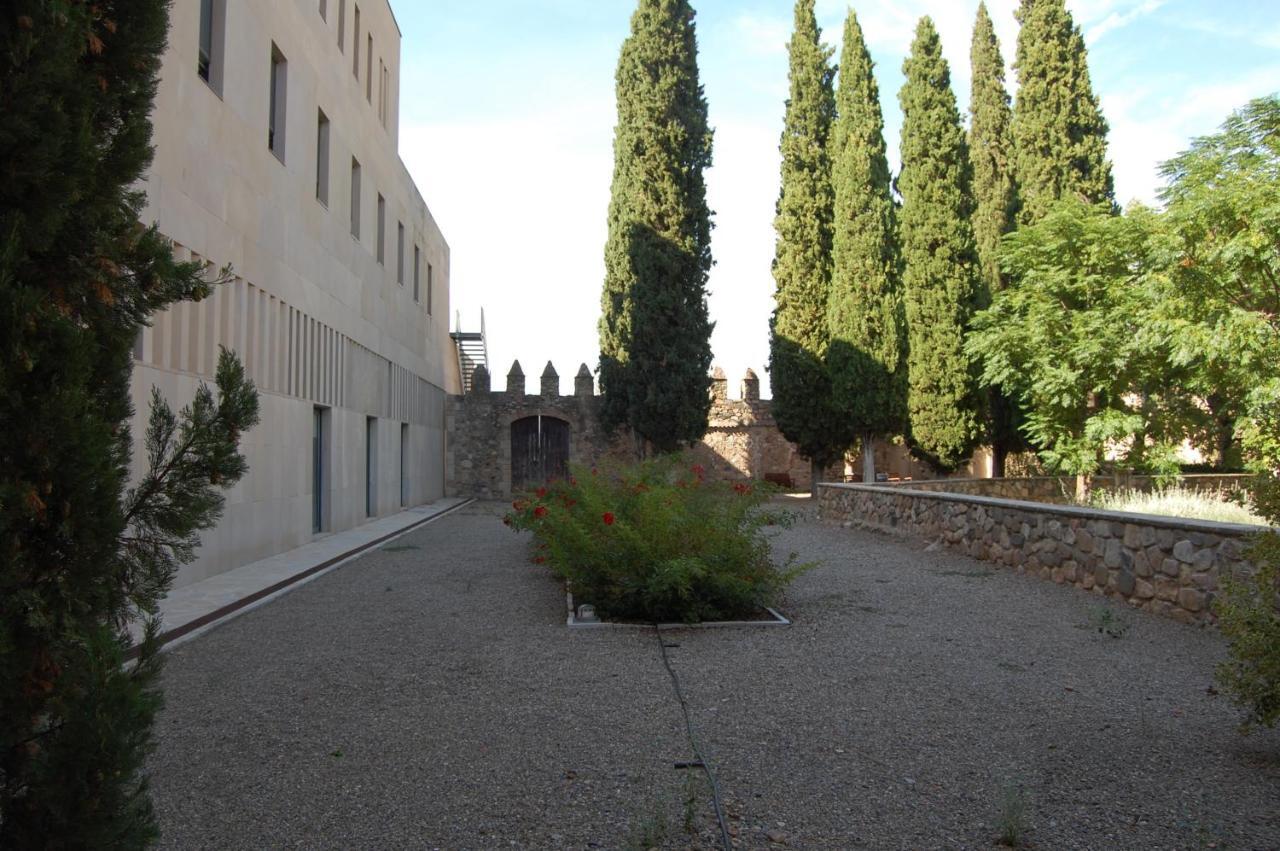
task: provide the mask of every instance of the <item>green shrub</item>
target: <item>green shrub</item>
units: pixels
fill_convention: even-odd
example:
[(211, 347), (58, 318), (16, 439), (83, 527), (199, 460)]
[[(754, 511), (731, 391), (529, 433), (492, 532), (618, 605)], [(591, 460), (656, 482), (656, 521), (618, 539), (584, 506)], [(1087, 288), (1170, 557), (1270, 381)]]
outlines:
[[(1251, 725), (1274, 726), (1280, 719), (1280, 533), (1270, 531), (1259, 535), (1247, 553), (1257, 569), (1252, 575), (1223, 576), (1223, 589), (1216, 606), (1220, 628), (1230, 642), (1230, 658), (1218, 667), (1218, 680), (1224, 691), (1248, 712), (1244, 725), (1247, 730)], [(1258, 512), (1275, 524), (1280, 525), (1280, 479), (1273, 476), (1260, 479), (1253, 487), (1253, 501)]]
[(593, 604), (601, 618), (651, 622), (693, 622), (749, 616), (775, 601), (787, 583), (810, 565), (797, 565), (793, 553), (781, 567), (774, 565), (764, 527), (786, 519), (765, 506), (774, 490), (759, 483), (706, 482), (704, 469), (680, 456), (667, 456), (625, 468), (573, 469), (570, 479), (552, 483), (516, 500), (505, 521), (517, 530), (534, 533), (534, 562), (545, 565), (568, 582), (577, 602)]

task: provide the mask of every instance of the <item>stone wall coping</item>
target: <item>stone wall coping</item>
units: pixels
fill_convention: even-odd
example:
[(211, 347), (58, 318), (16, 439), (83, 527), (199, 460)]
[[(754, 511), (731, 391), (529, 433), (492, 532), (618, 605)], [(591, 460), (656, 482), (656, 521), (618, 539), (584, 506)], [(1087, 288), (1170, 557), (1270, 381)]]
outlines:
[(890, 483), (878, 484), (823, 482), (817, 487), (885, 494), (900, 494), (908, 489), (914, 498), (974, 504), (988, 507), (1012, 509), (1090, 520), (1137, 523), (1159, 528), (1241, 537), (1267, 531), (1268, 527), (1128, 512), (1113, 511), (1074, 506), (936, 491), (914, 490), (902, 486), (910, 483)]

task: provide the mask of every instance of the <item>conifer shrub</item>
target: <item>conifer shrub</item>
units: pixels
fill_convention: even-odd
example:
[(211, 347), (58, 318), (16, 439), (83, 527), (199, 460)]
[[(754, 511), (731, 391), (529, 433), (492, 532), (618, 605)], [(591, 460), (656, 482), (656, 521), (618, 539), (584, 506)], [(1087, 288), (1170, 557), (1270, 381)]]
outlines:
[(766, 504), (775, 491), (763, 482), (707, 482), (703, 468), (678, 455), (661, 457), (625, 467), (573, 468), (569, 479), (553, 482), (516, 499), (504, 522), (516, 530), (533, 532), (533, 562), (545, 565), (568, 583), (577, 603), (592, 603), (602, 619), (649, 622), (694, 622), (752, 617), (776, 601), (788, 583), (811, 565), (797, 563), (794, 552), (780, 565), (775, 565), (765, 527), (790, 522), (785, 512), (771, 511)]

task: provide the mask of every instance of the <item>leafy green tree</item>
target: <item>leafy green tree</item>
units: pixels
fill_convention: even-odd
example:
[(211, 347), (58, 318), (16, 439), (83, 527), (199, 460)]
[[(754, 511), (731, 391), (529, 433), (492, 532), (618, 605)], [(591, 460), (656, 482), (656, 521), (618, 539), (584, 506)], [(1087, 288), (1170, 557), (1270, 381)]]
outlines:
[[(971, 46), (971, 122), (968, 137), (969, 153), (973, 168), (973, 189), (975, 205), (972, 221), (980, 268), (979, 284), (975, 303), (980, 309), (988, 306), (992, 295), (1005, 288), (1005, 280), (1000, 268), (998, 255), (1001, 238), (1016, 226), (1017, 194), (1012, 173), (1012, 145), (1010, 99), (1005, 86), (1005, 68), (998, 41), (985, 3), (979, 3)], [(994, 476), (1003, 477), (1008, 454), (1026, 448), (1018, 427), (1019, 411), (1011, 399), (998, 388), (992, 388), (988, 400), (988, 431), (992, 446)]]
[(1177, 236), (1169, 261), (1171, 279), (1166, 314), (1177, 349), (1174, 356), (1199, 368), (1204, 397), (1215, 416), (1217, 455), (1224, 462), (1233, 454), (1232, 433), (1238, 420), (1252, 463), (1265, 468), (1280, 469), (1280, 453), (1273, 449), (1266, 424), (1280, 408), (1280, 379), (1274, 366), (1280, 362), (1280, 184), (1280, 95), (1257, 99), (1230, 116), (1218, 133), (1195, 140), (1188, 150), (1164, 164), (1161, 171), (1167, 182), (1162, 194), (1170, 231)]
[(699, 80), (694, 13), (687, 0), (639, 0), (617, 67), (617, 122), (614, 145), (615, 161), (605, 254), (606, 274), (602, 296), (600, 384), (605, 398), (601, 415), (607, 427), (627, 426), (659, 451), (671, 451), (695, 441), (705, 433), (709, 407), (710, 323), (706, 301), (706, 282), (712, 261), (710, 248), (711, 214), (706, 202), (704, 171), (711, 164), (712, 134), (707, 121), (707, 106)]
[(1108, 202), (1092, 206), (1071, 198), (1058, 203), (1039, 224), (1023, 227), (1004, 239), (1001, 265), (1019, 282), (996, 295), (990, 308), (976, 314), (966, 348), (982, 365), (984, 382), (1008, 388), (1027, 411), (1025, 429), (1048, 468), (1082, 477), (1099, 470), (1110, 451), (1123, 463), (1142, 469), (1165, 470), (1173, 460), (1173, 447), (1184, 438), (1188, 403), (1184, 374), (1171, 362), (1169, 341), (1155, 318), (1162, 264), (1161, 223), (1156, 213), (1139, 206), (1115, 217)]
[[(6, 430), (0, 445), (0, 848), (136, 848), (155, 840), (157, 832), (142, 767), (159, 703), (156, 603), (222, 507), (220, 490), (245, 472), (237, 438), (257, 420), (257, 394), (231, 355), (220, 358), (217, 397), (205, 387), (179, 416), (155, 397), (148, 432), (146, 473), (130, 490), (130, 379), (134, 341), (150, 315), (178, 300), (203, 298), (215, 282), (200, 264), (175, 262), (169, 243), (155, 230), (139, 225), (144, 196), (136, 188), (151, 159), (149, 118), (168, 27), (168, 3), (160, 0), (85, 3), (72, 0), (13, 0), (0, 15), (0, 157), (6, 177), (0, 184), (0, 419)], [(148, 624), (135, 667), (124, 669), (129, 623), (141, 619)]]
[(974, 206), (971, 169), (965, 137), (938, 35), (930, 18), (920, 20), (911, 51), (902, 68), (906, 79), (899, 97), (904, 117), (902, 133), (902, 171), (896, 183), (903, 200), (900, 220), (909, 351), (908, 409), (912, 449), (939, 469), (954, 470), (970, 455), (981, 433), (983, 406), (971, 360), (964, 350), (964, 340), (978, 295), (977, 255), (971, 222)]
[(865, 481), (874, 481), (873, 439), (897, 433), (905, 426), (906, 384), (905, 318), (901, 292), (901, 264), (878, 88), (862, 30), (852, 9), (845, 22), (836, 104), (837, 116), (833, 134), (832, 160), (834, 189), (833, 276), (828, 308), (829, 340), (828, 361), (835, 404), (850, 433), (861, 441)]
[(1105, 145), (1108, 127), (1091, 84), (1084, 38), (1065, 6), (1065, 0), (1022, 0), (1017, 16), (1021, 25), (1015, 66), (1019, 80), (1016, 108), (1013, 116), (1014, 174), (1020, 197), (1020, 222), (1038, 222), (1058, 199), (1073, 197), (1091, 203), (1114, 202), (1114, 183)]
[(833, 404), (831, 384), (825, 361), (829, 339), (826, 315), (832, 270), (831, 248), (834, 195), (832, 187), (829, 142), (835, 110), (831, 49), (823, 47), (814, 12), (814, 0), (796, 0), (794, 32), (790, 44), (790, 89), (780, 147), (782, 156), (781, 189), (775, 221), (777, 241), (773, 272), (776, 283), (775, 307), (770, 326), (770, 368), (773, 393), (772, 411), (781, 432), (812, 462), (815, 490), (823, 468), (838, 460), (849, 442), (842, 420)]

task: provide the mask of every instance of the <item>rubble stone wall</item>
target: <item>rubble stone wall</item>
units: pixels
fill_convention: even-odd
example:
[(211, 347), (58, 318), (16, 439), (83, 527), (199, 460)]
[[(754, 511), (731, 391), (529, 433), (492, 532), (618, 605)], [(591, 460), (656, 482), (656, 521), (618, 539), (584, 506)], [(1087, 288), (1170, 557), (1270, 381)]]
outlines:
[(1253, 569), (1242, 553), (1258, 527), (1174, 518), (1162, 518), (1068, 506), (924, 490), (917, 487), (851, 484), (820, 484), (818, 513), (823, 522), (930, 540), (967, 555), (1097, 594), (1124, 600), (1132, 606), (1187, 623), (1213, 622), (1211, 607), (1221, 576), (1228, 571)]

